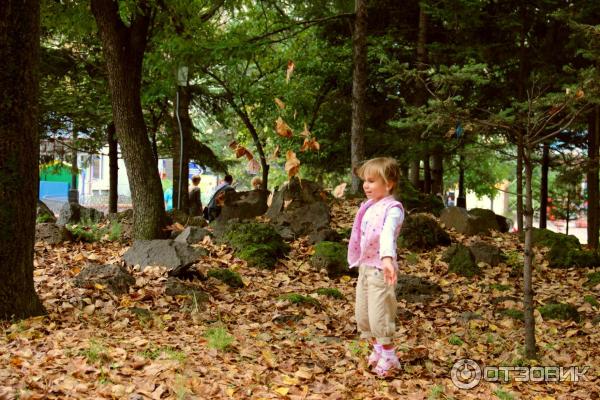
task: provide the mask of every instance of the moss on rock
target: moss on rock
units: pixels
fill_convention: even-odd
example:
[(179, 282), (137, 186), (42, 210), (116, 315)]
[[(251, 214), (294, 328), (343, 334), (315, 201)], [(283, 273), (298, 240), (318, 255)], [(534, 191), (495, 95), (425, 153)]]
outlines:
[[(536, 246), (541, 246), (552, 247), (556, 244), (563, 247), (567, 247), (573, 249), (581, 249), (581, 245), (579, 241), (576, 236), (558, 233), (545, 229), (532, 228), (532, 244)], [(524, 232), (520, 234), (520, 240), (524, 242)]]
[(446, 250), (441, 259), (449, 264), (448, 272), (455, 273), (458, 275), (464, 276), (469, 278), (482, 273), (476, 263), (474, 257), (468, 248), (460, 244), (454, 244)]
[(398, 199), (402, 202), (404, 209), (408, 212), (420, 212), (431, 213), (438, 217), (444, 208), (444, 202), (438, 197), (432, 194), (424, 194), (417, 190), (405, 177), (401, 177), (394, 195)]
[(239, 273), (226, 268), (225, 269), (219, 268), (213, 268), (208, 271), (207, 276), (215, 278), (220, 280), (230, 286), (236, 288), (240, 288), (244, 286), (242, 279)]
[(323, 241), (316, 244), (314, 247), (315, 252), (311, 257), (311, 263), (317, 270), (325, 269), (327, 270), (328, 276), (332, 278), (351, 273), (352, 271), (348, 268), (347, 255), (347, 246), (336, 242)]
[(269, 269), (273, 268), (278, 258), (282, 257), (289, 252), (289, 245), (284, 242), (273, 226), (266, 224), (254, 222), (242, 223), (228, 224), (223, 237), (226, 242), (237, 252), (238, 257), (247, 261), (249, 265)]
[(579, 313), (576, 307), (570, 304), (562, 303), (551, 303), (540, 307), (538, 309), (543, 318), (545, 319), (564, 320), (562, 321), (571, 320), (579, 322), (581, 318)]
[(344, 298), (343, 294), (337, 289), (335, 288), (320, 288), (316, 290), (317, 294), (326, 296), (331, 297), (337, 299), (342, 299)]
[(600, 284), (600, 271), (596, 271), (598, 272), (589, 273), (587, 276), (588, 280), (585, 284), (586, 286), (590, 286), (593, 287), (599, 284)]
[(545, 255), (549, 263), (549, 267), (554, 268), (583, 267), (591, 267), (599, 265), (599, 259), (597, 254), (592, 251), (579, 249), (566, 246), (562, 244), (556, 243), (550, 248), (550, 251)]

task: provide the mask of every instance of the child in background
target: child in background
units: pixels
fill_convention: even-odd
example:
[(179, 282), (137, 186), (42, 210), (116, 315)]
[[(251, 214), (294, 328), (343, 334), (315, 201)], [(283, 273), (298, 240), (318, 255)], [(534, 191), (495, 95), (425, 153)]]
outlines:
[(359, 274), (356, 289), (355, 315), (361, 338), (371, 340), (374, 348), (367, 361), (369, 365), (378, 376), (387, 377), (400, 368), (400, 363), (396, 355), (392, 341), (395, 331), (395, 320), (397, 305), (395, 294), (395, 286), (397, 279), (396, 242), (404, 217), (404, 210), (402, 204), (394, 199), (392, 192), (398, 181), (400, 173), (399, 168), (395, 160), (391, 158), (376, 158), (365, 162), (355, 173), (364, 181), (363, 188), (368, 200), (361, 205), (354, 222), (348, 249), (348, 260), (350, 268), (359, 267)]

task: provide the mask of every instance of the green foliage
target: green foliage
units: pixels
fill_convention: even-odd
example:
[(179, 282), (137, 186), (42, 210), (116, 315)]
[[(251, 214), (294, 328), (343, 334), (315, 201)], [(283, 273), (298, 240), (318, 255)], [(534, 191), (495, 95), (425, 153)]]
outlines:
[(600, 304), (596, 298), (597, 297), (595, 297), (591, 295), (585, 295), (584, 297), (584, 301), (588, 303), (597, 308), (600, 307)]
[(326, 296), (331, 297), (337, 299), (343, 299), (344, 297), (343, 295), (338, 289), (334, 288), (318, 288), (316, 292), (317, 294)]
[(88, 243), (95, 242), (101, 240), (105, 233), (106, 233), (106, 229), (99, 224), (95, 222), (90, 219), (85, 219), (76, 224), (67, 224), (66, 229), (72, 234), (73, 240), (77, 241), (90, 242)]
[(572, 320), (579, 323), (581, 317), (580, 316), (577, 308), (572, 305), (564, 303), (551, 303), (537, 308), (544, 319), (553, 319), (566, 321), (567, 320)]
[(501, 309), (501, 314), (519, 321), (524, 321), (524, 314), (522, 310), (514, 309), (503, 309), (502, 311)]
[(449, 337), (448, 342), (453, 345), (460, 346), (465, 343), (463, 341), (458, 335), (453, 334)]
[(247, 261), (249, 265), (269, 269), (273, 268), (276, 263), (278, 258), (282, 257), (289, 251), (289, 247), (271, 225), (254, 222), (247, 223), (229, 224), (224, 235), (224, 240), (230, 244), (237, 253), (238, 257)]
[(111, 222), (108, 234), (108, 240), (111, 241), (116, 241), (120, 240), (122, 232), (122, 225), (118, 222), (115, 221)]
[(107, 350), (104, 345), (97, 341), (98, 340), (91, 339), (88, 348), (81, 350), (79, 354), (85, 357), (89, 363), (94, 364), (101, 363), (105, 363), (111, 360)]
[(320, 302), (316, 299), (312, 297), (303, 295), (296, 293), (288, 293), (283, 295), (279, 296), (279, 300), (285, 300), (293, 304), (300, 305), (307, 305), (320, 306)]
[[(533, 245), (540, 246), (552, 247), (555, 245), (562, 247), (565, 247), (573, 249), (582, 249), (579, 241), (576, 236), (558, 233), (545, 229), (532, 228), (532, 241)], [(524, 240), (524, 233), (521, 233), (520, 237), (523, 242)]]
[(581, 250), (572, 248), (556, 243), (551, 248), (546, 257), (549, 262), (549, 267), (558, 268), (581, 267), (592, 267), (600, 264), (600, 260), (595, 252), (586, 250)]
[(499, 388), (494, 391), (494, 394), (498, 399), (503, 400), (513, 400), (515, 399), (514, 395), (510, 392), (505, 391), (502, 389)]
[(512, 286), (502, 284), (494, 283), (490, 285), (490, 288), (495, 290), (502, 291), (507, 291), (512, 289)]
[(433, 385), (435, 386), (431, 387), (430, 392), (427, 398), (429, 400), (436, 400), (442, 398), (441, 396), (444, 395), (444, 387), (441, 385)]
[(51, 215), (47, 214), (43, 214), (36, 217), (36, 223), (43, 223), (54, 220), (53, 219), (53, 217)]
[(222, 327), (217, 327), (208, 329), (204, 336), (208, 342), (207, 344), (210, 349), (215, 349), (221, 351), (226, 350), (233, 342), (234, 338), (227, 332), (226, 328)]
[(347, 258), (347, 245), (335, 242), (323, 241), (317, 243), (314, 247), (314, 253), (311, 257), (311, 263), (318, 269), (326, 268), (328, 272), (329, 277), (335, 277), (349, 273)]
[(587, 275), (588, 281), (585, 283), (587, 287), (588, 286), (593, 287), (599, 284), (600, 284), (600, 271), (595, 271), (597, 272), (590, 273)]
[(239, 288), (244, 287), (244, 284), (241, 277), (239, 273), (226, 268), (227, 269), (217, 268), (213, 268), (208, 271), (207, 276), (216, 278), (222, 281), (228, 285), (235, 288)]

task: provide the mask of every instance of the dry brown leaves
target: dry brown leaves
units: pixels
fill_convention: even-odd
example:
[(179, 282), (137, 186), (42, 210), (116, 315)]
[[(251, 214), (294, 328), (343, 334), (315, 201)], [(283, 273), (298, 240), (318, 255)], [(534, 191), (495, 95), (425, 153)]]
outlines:
[[(377, 380), (365, 368), (363, 348), (357, 343), (353, 314), (354, 280), (347, 277), (331, 280), (308, 263), (312, 250), (303, 239), (293, 242), (291, 254), (272, 271), (249, 268), (227, 248), (206, 242), (202, 245), (210, 252), (196, 267), (204, 273), (210, 268), (228, 267), (240, 273), (247, 287), (235, 290), (212, 278), (198, 283), (211, 298), (204, 309), (197, 309), (189, 298), (165, 296), (165, 271), (158, 267), (132, 272), (137, 281), (128, 294), (117, 298), (102, 288), (78, 289), (70, 281), (89, 262), (118, 264), (126, 247), (115, 243), (87, 244), (37, 245), (34, 276), (36, 286), (49, 315), (2, 325), (0, 340), (0, 399), (124, 398), (153, 399), (176, 398), (272, 398), (283, 399), (462, 398), (479, 399), (495, 398), (497, 389), (514, 394), (514, 398), (549, 399), (593, 398), (598, 395), (599, 333), (589, 320), (599, 311), (582, 300), (584, 295), (599, 293), (583, 285), (587, 271), (549, 269), (541, 262), (534, 274), (537, 302), (553, 297), (577, 306), (584, 317), (582, 324), (544, 320), (536, 313), (541, 365), (589, 365), (592, 382), (482, 384), (471, 390), (458, 390), (450, 381), (449, 369), (459, 358), (468, 357), (488, 365), (511, 365), (521, 358), (523, 324), (498, 314), (498, 307), (520, 307), (519, 302), (508, 299), (497, 305), (491, 301), (502, 296), (520, 297), (521, 281), (510, 277), (508, 266), (486, 267), (484, 277), (470, 280), (446, 273), (447, 265), (440, 261), (440, 250), (419, 254), (401, 253), (402, 273), (421, 276), (439, 284), (444, 293), (427, 305), (400, 301), (396, 343), (403, 366), (402, 374), (388, 381)], [(337, 229), (349, 229), (360, 200), (334, 201), (332, 226)], [(229, 351), (209, 350), (204, 334), (214, 326), (224, 326), (234, 339)], [(315, 297), (322, 307), (293, 305), (278, 296), (292, 292)], [(506, 250), (519, 250), (521, 245), (510, 235), (497, 235), (484, 239)], [(317, 288), (339, 288), (345, 299), (333, 299), (316, 293)], [(464, 312), (477, 312), (481, 318), (465, 322)], [(453, 334), (464, 343), (452, 346), (448, 340)], [(509, 291), (498, 291), (496, 284), (509, 285)], [(466, 242), (474, 239), (453, 235), (454, 240)], [(432, 398), (434, 387), (444, 393)]]

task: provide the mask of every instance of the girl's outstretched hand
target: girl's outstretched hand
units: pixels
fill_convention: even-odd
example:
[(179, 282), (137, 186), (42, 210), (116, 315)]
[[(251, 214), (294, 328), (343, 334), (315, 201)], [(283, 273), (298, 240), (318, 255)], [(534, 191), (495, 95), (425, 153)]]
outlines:
[(384, 257), (382, 260), (382, 266), (384, 277), (384, 282), (390, 285), (395, 285), (397, 281), (397, 272), (392, 262), (392, 261), (391, 257)]

